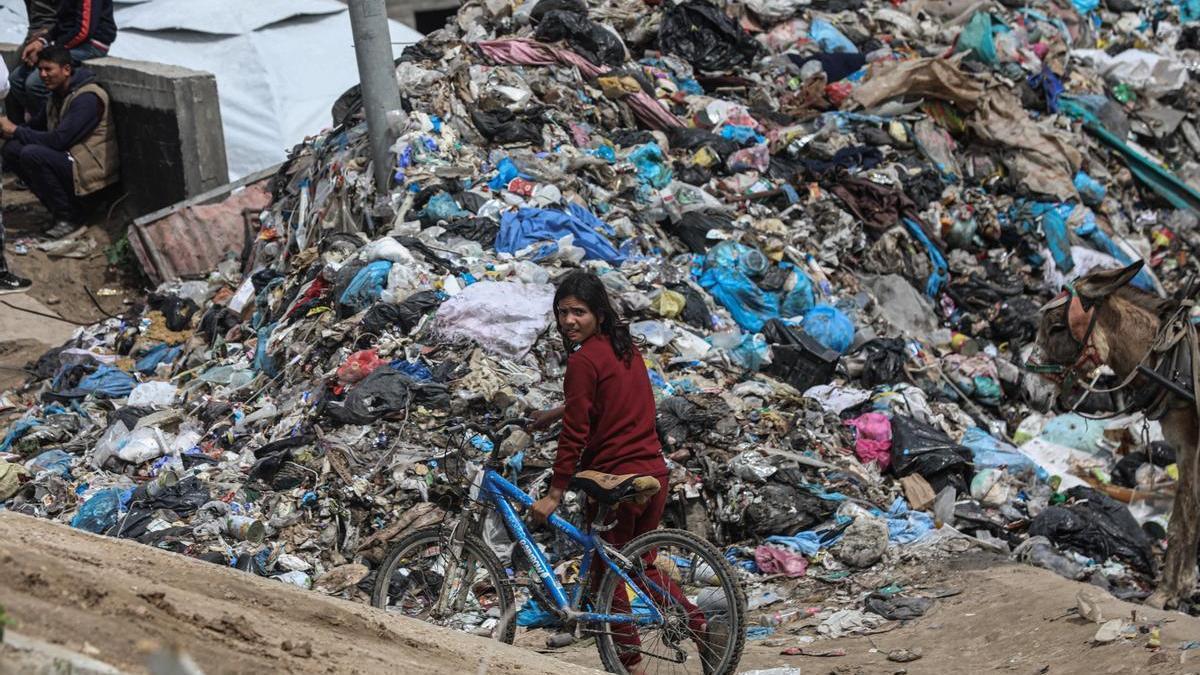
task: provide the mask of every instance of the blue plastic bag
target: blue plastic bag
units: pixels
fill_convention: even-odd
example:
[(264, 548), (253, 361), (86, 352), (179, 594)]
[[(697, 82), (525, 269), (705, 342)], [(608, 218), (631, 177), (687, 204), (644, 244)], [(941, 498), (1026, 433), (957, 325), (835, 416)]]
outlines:
[(53, 449), (44, 452), (26, 462), (26, 468), (35, 475), (48, 471), (59, 474), (66, 479), (71, 479), (70, 467), (71, 469), (72, 456), (61, 449)]
[(1019, 452), (1016, 447), (995, 438), (979, 427), (972, 427), (967, 429), (960, 443), (971, 450), (973, 455), (973, 462), (977, 471), (990, 468), (997, 468), (1007, 465), (1009, 473), (1018, 474), (1027, 471), (1036, 472), (1036, 465), (1027, 457)]
[(786, 317), (802, 316), (805, 312), (814, 306), (816, 301), (814, 287), (808, 276), (798, 269), (792, 269), (796, 280), (795, 286), (787, 294), (784, 298), (781, 307), (781, 316)]
[(989, 65), (997, 65), (997, 55), (993, 39), (993, 32), (991, 16), (987, 11), (977, 11), (963, 29), (959, 35), (955, 51), (960, 52), (970, 51), (975, 58)]
[(628, 158), (636, 167), (639, 182), (653, 188), (660, 189), (669, 185), (672, 179), (672, 172), (669, 162), (657, 144), (653, 143), (647, 143), (636, 148), (631, 152)]
[(720, 135), (724, 138), (734, 141), (741, 145), (751, 144), (760, 144), (766, 142), (766, 138), (750, 127), (737, 125), (725, 125), (720, 130)]
[(547, 209), (525, 208), (503, 214), (495, 245), (496, 252), (513, 253), (529, 245), (541, 242), (556, 241), (569, 234), (574, 235), (574, 245), (584, 249), (586, 259), (597, 259), (617, 265), (625, 261), (625, 256), (600, 233), (612, 231), (611, 227), (601, 221), (587, 209), (572, 203), (565, 212)]
[(932, 517), (923, 512), (910, 511), (904, 497), (897, 497), (889, 509), (887, 516), (890, 541), (899, 544), (906, 544), (918, 541), (930, 533), (934, 528), (934, 521)]
[(1106, 190), (1104, 186), (1096, 180), (1084, 172), (1080, 171), (1076, 175), (1073, 182), (1075, 187), (1084, 203), (1090, 206), (1097, 206), (1102, 202), (1106, 194)]
[(909, 218), (902, 219), (908, 230), (925, 248), (934, 269), (927, 280), (925, 292), (928, 297), (936, 297), (948, 281), (949, 277), (948, 264), (941, 252), (930, 240), (917, 222)]
[(339, 299), (339, 304), (345, 308), (347, 315), (353, 314), (365, 309), (378, 300), (386, 285), (392, 262), (385, 260), (378, 260), (363, 267), (353, 278)]
[(443, 191), (439, 193), (430, 199), (421, 213), (422, 216), (438, 220), (449, 220), (455, 218), (469, 217), (471, 213), (461, 208), (450, 194)]
[(119, 369), (106, 365), (101, 365), (96, 371), (81, 380), (76, 390), (88, 394), (92, 394), (101, 398), (120, 398), (128, 396), (136, 384), (135, 377)]
[(182, 352), (182, 345), (172, 347), (163, 342), (146, 352), (135, 362), (135, 370), (140, 373), (145, 374), (153, 374), (159, 364), (171, 362)]
[(727, 309), (740, 327), (752, 333), (758, 333), (769, 319), (779, 317), (778, 299), (773, 295), (763, 291), (738, 269), (729, 267), (714, 267), (705, 271), (699, 278), (699, 284), (709, 292), (715, 300)]
[(555, 615), (541, 607), (534, 598), (529, 598), (519, 611), (516, 614), (516, 621), (518, 626), (529, 628), (539, 628), (556, 626), (559, 622)]
[(756, 249), (734, 241), (727, 240), (719, 243), (707, 252), (704, 262), (704, 268), (721, 267), (735, 269), (748, 277), (759, 277), (770, 267), (770, 262), (765, 255)]
[(729, 351), (729, 356), (732, 362), (745, 369), (753, 371), (761, 370), (765, 364), (770, 353), (769, 345), (761, 334), (749, 333), (743, 333), (741, 342), (733, 349)]
[(821, 19), (816, 19), (811, 23), (809, 35), (811, 39), (817, 43), (822, 50), (827, 53), (858, 53), (857, 47), (835, 27), (828, 21)]
[(804, 313), (801, 327), (809, 335), (828, 348), (843, 354), (852, 346), (855, 331), (855, 327), (852, 320), (842, 312), (834, 307), (825, 304), (821, 304), (813, 307)]
[[(1083, 224), (1075, 228), (1075, 233), (1089, 242), (1095, 248), (1108, 254), (1124, 265), (1132, 264), (1135, 260), (1117, 245), (1113, 240), (1098, 227), (1094, 215), (1089, 213)], [(1146, 267), (1143, 267), (1131, 281), (1131, 285), (1147, 292), (1155, 293), (1155, 286)]]
[(497, 166), (497, 175), (488, 182), (488, 187), (495, 191), (503, 190), (513, 179), (529, 177), (522, 173), (510, 158), (506, 157), (501, 159)]
[(121, 490), (114, 488), (109, 488), (96, 493), (83, 504), (71, 520), (71, 526), (79, 529), (98, 534), (102, 534), (116, 524), (121, 497)]

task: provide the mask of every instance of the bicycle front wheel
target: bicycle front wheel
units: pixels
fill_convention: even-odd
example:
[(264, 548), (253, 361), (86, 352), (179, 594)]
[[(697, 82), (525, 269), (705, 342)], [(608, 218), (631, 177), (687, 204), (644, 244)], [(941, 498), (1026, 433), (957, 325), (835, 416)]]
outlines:
[[(597, 640), (601, 661), (608, 672), (623, 673), (638, 669), (648, 673), (696, 673), (706, 675), (724, 675), (735, 672), (746, 639), (746, 600), (744, 590), (730, 564), (711, 544), (684, 530), (660, 529), (642, 535), (629, 542), (620, 552), (631, 562), (631, 567), (623, 570), (649, 599), (665, 621), (660, 625), (601, 624)], [(602, 581), (596, 600), (597, 612), (605, 614), (649, 614), (649, 609), (616, 572), (609, 570)]]
[[(467, 535), (460, 555), (454, 556), (448, 543), (449, 530), (438, 525), (416, 531), (403, 538), (390, 549), (378, 571), (372, 596), (374, 606), (441, 626), (513, 643), (516, 629), (514, 593), (497, 556), (477, 536)], [(442, 608), (437, 607), (447, 578), (454, 580), (446, 590)]]

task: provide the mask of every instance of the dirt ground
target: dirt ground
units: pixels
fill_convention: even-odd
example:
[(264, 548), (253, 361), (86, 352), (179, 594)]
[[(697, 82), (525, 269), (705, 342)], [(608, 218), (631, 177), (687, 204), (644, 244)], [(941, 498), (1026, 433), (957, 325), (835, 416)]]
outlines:
[[(935, 589), (961, 591), (959, 595), (938, 599), (932, 609), (918, 620), (885, 624), (873, 635), (801, 642), (802, 635), (818, 636), (814, 621), (785, 624), (766, 640), (748, 640), (739, 671), (785, 667), (798, 668), (803, 675), (826, 673), (841, 675), (981, 673), (1058, 674), (1144, 673), (1149, 674), (1200, 673), (1200, 649), (1180, 651), (1179, 644), (1200, 639), (1200, 618), (1122, 602), (1097, 589), (1106, 599), (1101, 606), (1105, 618), (1130, 618), (1136, 611), (1139, 622), (1161, 621), (1161, 650), (1148, 649), (1148, 634), (1103, 645), (1092, 642), (1099, 625), (1081, 619), (1075, 611), (1079, 590), (1089, 587), (1035, 567), (1011, 563), (998, 555), (975, 553), (924, 569), (909, 568), (882, 582), (897, 581), (915, 596)], [(589, 641), (558, 651), (540, 650), (581, 666), (600, 667), (594, 644)], [(900, 648), (921, 651), (921, 659), (906, 663), (889, 662), (886, 654)], [(786, 656), (779, 653), (792, 645), (816, 652), (844, 651), (844, 656)], [(544, 633), (529, 632), (517, 640), (535, 649), (544, 645)]]
[[(204, 673), (491, 673), (499, 674), (574, 673), (581, 669), (552, 658), (469, 635), (447, 632), (417, 621), (389, 615), (381, 611), (126, 541), (101, 537), (51, 522), (0, 512), (0, 603), (20, 637), (45, 641), (126, 672), (146, 672), (146, 660), (174, 644), (183, 647)], [(0, 674), (33, 672), (34, 657), (12, 646), (0, 646)], [(85, 672), (87, 668), (48, 669), (43, 672)]]
[[(527, 631), (518, 636), (518, 649), (443, 630), (366, 607), (125, 541), (96, 536), (46, 521), (0, 512), (0, 601), (22, 639), (40, 640), (127, 672), (144, 672), (149, 657), (174, 644), (184, 647), (205, 673), (316, 672), (565, 673), (600, 667), (591, 641), (556, 651), (544, 650), (545, 631)], [(1077, 593), (1086, 586), (1037, 568), (1013, 564), (998, 556), (976, 553), (923, 567), (911, 566), (871, 583), (895, 581), (913, 593), (952, 590), (960, 594), (939, 599), (927, 615), (904, 624), (892, 621), (870, 636), (801, 642), (802, 635), (816, 635), (814, 621), (785, 624), (767, 640), (749, 641), (739, 671), (790, 666), (805, 674), (946, 673), (1200, 673), (1200, 649), (1180, 651), (1181, 643), (1200, 639), (1200, 619), (1107, 598), (1100, 606), (1105, 616), (1160, 622), (1162, 649), (1149, 649), (1147, 633), (1101, 646), (1091, 641), (1098, 627), (1076, 616)], [(33, 672), (29, 652), (0, 645), (0, 674)], [(886, 653), (897, 648), (920, 649), (923, 658), (911, 663), (889, 663)], [(791, 645), (822, 652), (844, 650), (845, 656), (784, 656), (779, 653)]]
[[(38, 235), (48, 227), (50, 217), (30, 191), (15, 189), (11, 174), (2, 176), (4, 183), (2, 207), (6, 231), (5, 252), (11, 269), (17, 274), (31, 279), (33, 285), (26, 294), (32, 302), (23, 302), (20, 296), (0, 296), (0, 322), (4, 327), (4, 337), (0, 339), (0, 390), (11, 388), (23, 381), (22, 367), (68, 337), (77, 324), (89, 324), (120, 312), (127, 303), (137, 300), (141, 294), (139, 289), (130, 287), (130, 280), (109, 265), (105, 251), (121, 234), (121, 224), (125, 218), (118, 195), (92, 203), (87, 211), (89, 228), (78, 238), (95, 241), (95, 247), (78, 257), (51, 256), (37, 248)], [(9, 305), (61, 317), (64, 321), (38, 316)], [(92, 292), (103, 311), (89, 298), (88, 289)]]

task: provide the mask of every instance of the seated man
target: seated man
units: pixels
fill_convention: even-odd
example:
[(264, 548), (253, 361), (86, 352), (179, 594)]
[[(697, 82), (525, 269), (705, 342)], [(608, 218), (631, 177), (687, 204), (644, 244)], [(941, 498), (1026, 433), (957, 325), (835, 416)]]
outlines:
[[(0, 294), (24, 292), (30, 288), (31, 284), (30, 280), (18, 276), (10, 271), (4, 249), (5, 230), (3, 220), (3, 210), (0, 208)], [(8, 94), (8, 81), (6, 64), (0, 58), (0, 101)], [(0, 202), (3, 195), (2, 182), (0, 182)]]
[(45, 107), (35, 115), (28, 126), (18, 125), (0, 115), (0, 137), (9, 139), (0, 151), (4, 167), (14, 171), (31, 189), (52, 215), (54, 225), (46, 234), (52, 238), (62, 238), (76, 231), (81, 220), (78, 197), (93, 193), (116, 182), (119, 177), (119, 163), (114, 126), (107, 93), (95, 80), (95, 74), (84, 68), (73, 68), (71, 54), (65, 47), (46, 47), (39, 53), (38, 68), (43, 81), (52, 94)]
[(111, 0), (25, 0), (31, 29), (21, 53), (21, 61), (13, 71), (10, 81), (12, 92), (30, 116), (36, 115), (50, 94), (39, 76), (37, 65), (39, 51), (54, 44), (70, 50), (73, 59), (78, 62), (106, 55), (117, 33)]

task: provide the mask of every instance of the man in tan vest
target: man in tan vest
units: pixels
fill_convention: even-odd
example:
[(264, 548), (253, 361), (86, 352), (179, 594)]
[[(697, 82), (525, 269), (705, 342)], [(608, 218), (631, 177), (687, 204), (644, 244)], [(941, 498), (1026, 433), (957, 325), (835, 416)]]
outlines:
[(11, 169), (26, 183), (52, 215), (53, 225), (45, 234), (54, 239), (69, 236), (78, 229), (81, 221), (78, 197), (91, 194), (119, 180), (119, 164), (114, 126), (107, 93), (95, 80), (95, 74), (85, 68), (75, 68), (68, 49), (51, 45), (38, 54), (38, 70), (43, 81), (52, 94), (44, 109), (32, 118), (28, 125), (17, 125), (0, 115), (0, 136), (8, 140), (1, 151), (4, 169)]

